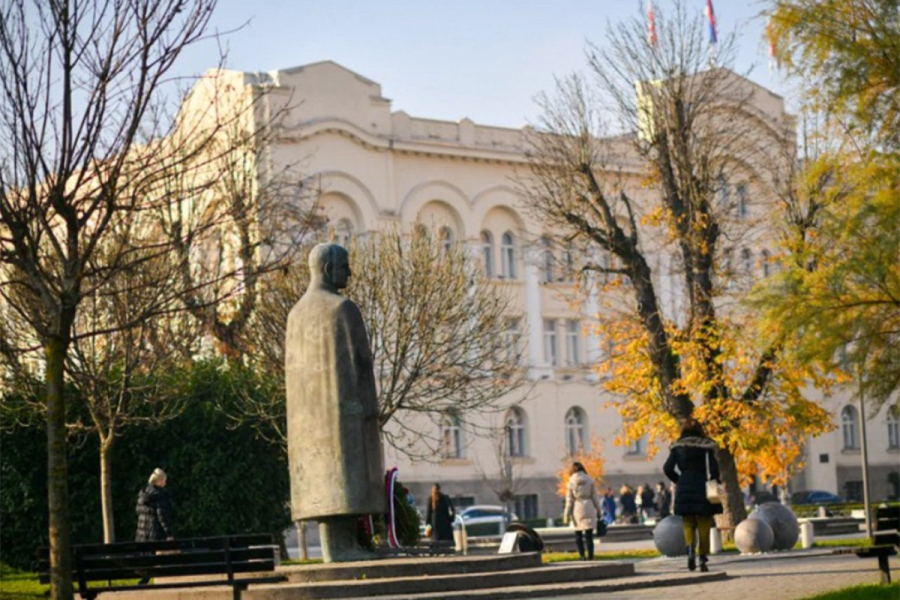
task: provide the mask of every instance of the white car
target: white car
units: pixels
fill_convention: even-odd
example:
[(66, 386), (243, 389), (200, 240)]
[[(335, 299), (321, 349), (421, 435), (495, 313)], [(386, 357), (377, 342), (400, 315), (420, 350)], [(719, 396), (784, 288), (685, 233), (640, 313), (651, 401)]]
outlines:
[(479, 536), (489, 536), (502, 535), (510, 523), (519, 519), (515, 513), (508, 512), (505, 507), (497, 505), (472, 505), (457, 513), (456, 521), (465, 525), (468, 537)]

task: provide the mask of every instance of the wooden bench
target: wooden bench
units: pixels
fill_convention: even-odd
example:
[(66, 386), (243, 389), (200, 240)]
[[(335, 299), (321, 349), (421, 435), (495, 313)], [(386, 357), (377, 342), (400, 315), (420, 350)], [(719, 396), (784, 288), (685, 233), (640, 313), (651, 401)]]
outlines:
[(897, 549), (900, 545), (900, 507), (893, 507), (881, 506), (876, 509), (873, 531), (873, 545), (869, 547), (841, 549), (834, 552), (838, 554), (855, 554), (860, 558), (877, 558), (880, 574), (880, 581), (884, 584), (891, 584), (891, 577), (888, 558), (897, 554)]
[[(256, 583), (272, 583), (286, 581), (286, 576), (261, 576), (237, 578), (236, 574), (272, 572), (275, 568), (278, 549), (271, 534), (255, 534), (200, 538), (190, 538), (166, 541), (79, 545), (73, 546), (73, 583), (82, 599), (93, 600), (100, 593), (104, 592), (225, 585), (232, 586), (234, 600), (238, 600), (248, 585)], [(159, 577), (207, 576), (224, 574), (225, 578), (204, 578), (191, 580), (156, 582), (152, 585), (113, 585), (113, 580), (134, 579), (148, 580)], [(46, 584), (50, 581), (49, 548), (41, 548), (39, 581)], [(88, 583), (107, 582), (106, 586), (89, 587)]]

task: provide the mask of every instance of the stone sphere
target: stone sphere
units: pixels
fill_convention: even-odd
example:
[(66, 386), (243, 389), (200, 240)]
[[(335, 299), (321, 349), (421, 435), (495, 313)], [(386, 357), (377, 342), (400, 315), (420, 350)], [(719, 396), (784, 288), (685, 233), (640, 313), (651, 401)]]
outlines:
[(769, 525), (774, 535), (773, 550), (788, 550), (793, 548), (797, 542), (800, 533), (798, 520), (790, 508), (779, 503), (771, 502), (757, 506), (748, 518), (753, 519), (761, 519)]
[(765, 520), (757, 518), (752, 520), (748, 518), (740, 523), (735, 530), (735, 543), (742, 554), (766, 552), (772, 549), (774, 542), (774, 533)]
[(687, 553), (682, 521), (680, 516), (672, 515), (663, 519), (657, 523), (653, 531), (654, 543), (658, 551), (662, 554), (669, 557), (682, 556)]

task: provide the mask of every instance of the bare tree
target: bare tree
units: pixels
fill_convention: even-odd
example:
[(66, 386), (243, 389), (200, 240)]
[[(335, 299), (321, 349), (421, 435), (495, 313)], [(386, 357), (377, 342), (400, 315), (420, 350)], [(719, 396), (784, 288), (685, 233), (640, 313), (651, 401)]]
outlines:
[(147, 258), (135, 248), (163, 248), (147, 239), (150, 232), (129, 229), (127, 235), (109, 236), (111, 224), (139, 210), (144, 203), (166, 201), (145, 193), (146, 178), (156, 175), (168, 146), (138, 148), (141, 141), (162, 134), (153, 106), (169, 72), (184, 49), (202, 38), (216, 1), (198, 0), (189, 4), (175, 0), (64, 0), (60, 2), (11, 0), (0, 9), (0, 177), (0, 264), (4, 270), (0, 285), (3, 301), (29, 325), (43, 352), (48, 453), (48, 495), (52, 597), (59, 600), (72, 598), (70, 536), (67, 478), (64, 368), (81, 302), (127, 264)]
[(75, 320), (71, 349), (67, 356), (66, 371), (86, 409), (88, 421), (70, 423), (70, 432), (96, 433), (99, 443), (102, 518), (105, 544), (115, 542), (115, 525), (112, 494), (113, 446), (129, 427), (163, 422), (179, 415), (185, 406), (185, 366), (189, 361), (189, 350), (197, 338), (197, 331), (188, 317), (175, 311), (142, 318), (160, 312), (163, 307), (178, 308), (168, 290), (139, 284), (143, 277), (157, 282), (157, 270), (175, 273), (167, 264), (168, 256), (158, 256), (141, 264), (116, 272), (89, 297), (82, 301), (82, 310)]
[[(745, 517), (734, 453), (754, 422), (760, 432), (753, 442), (774, 444), (762, 426), (765, 419), (779, 420), (781, 407), (802, 404), (810, 417), (795, 427), (827, 427), (823, 413), (799, 397), (795, 378), (775, 387), (781, 370), (778, 341), (762, 349), (754, 348), (747, 330), (752, 322), (736, 301), (737, 292), (748, 289), (751, 269), (736, 268), (730, 251), (760, 240), (762, 221), (743, 211), (751, 189), (762, 195), (773, 195), (773, 174), (792, 163), (793, 131), (783, 123), (767, 123), (749, 104), (754, 87), (724, 66), (732, 55), (732, 38), (723, 39), (714, 56), (706, 45), (703, 22), (678, 3), (671, 16), (657, 14), (658, 41), (652, 44), (640, 17), (609, 27), (605, 49), (591, 47), (589, 61), (594, 84), (579, 75), (559, 80), (555, 94), (542, 97), (543, 119), (532, 140), (531, 173), (522, 185), (537, 213), (588, 250), (581, 269), (602, 289), (605, 333), (618, 337), (618, 350), (608, 353), (611, 386), (625, 396), (620, 406), (628, 431), (637, 436), (653, 428), (670, 436), (685, 419), (699, 415), (723, 446), (718, 455), (728, 493), (725, 515), (733, 526)], [(659, 282), (670, 276), (685, 297), (683, 307), (665, 311)]]
[[(441, 451), (440, 423), (449, 413), (458, 417), (474, 431), (482, 427), (474, 416), (505, 409), (510, 396), (525, 384), (521, 344), (505, 330), (512, 315), (510, 302), (504, 290), (481, 276), (480, 264), (466, 248), (441, 243), (420, 232), (406, 235), (397, 230), (373, 231), (349, 245), (353, 273), (347, 293), (360, 305), (372, 347), (379, 402), (379, 420), (387, 442), (409, 456), (435, 458)], [(257, 392), (232, 413), (236, 418), (262, 423), (266, 433), (284, 441), (284, 329), (289, 312), (309, 284), (306, 264), (291, 266), (266, 276), (259, 306), (248, 332), (257, 336), (248, 357), (256, 369), (266, 374), (271, 387)]]

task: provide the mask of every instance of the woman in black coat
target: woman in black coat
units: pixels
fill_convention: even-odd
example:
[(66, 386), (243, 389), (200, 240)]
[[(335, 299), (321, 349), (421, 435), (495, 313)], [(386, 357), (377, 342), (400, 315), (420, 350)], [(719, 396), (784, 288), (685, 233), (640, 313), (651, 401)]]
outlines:
[(154, 541), (174, 539), (173, 523), (171, 502), (168, 492), (164, 489), (167, 482), (167, 476), (162, 469), (156, 468), (150, 476), (147, 487), (139, 492), (136, 510), (138, 518), (136, 541)]
[[(674, 514), (682, 517), (685, 537), (688, 553), (688, 568), (693, 571), (696, 567), (695, 556), (695, 546), (699, 545), (700, 571), (708, 571), (707, 565), (710, 542), (710, 531), (713, 520), (713, 515), (722, 513), (722, 506), (708, 501), (706, 497), (706, 479), (720, 481), (719, 469), (715, 454), (716, 445), (712, 440), (706, 437), (701, 424), (693, 420), (689, 420), (682, 429), (680, 437), (670, 448), (670, 454), (664, 466), (665, 475), (675, 484)], [(707, 479), (707, 463), (710, 476)]]
[(441, 493), (439, 484), (434, 484), (426, 513), (426, 534), (430, 536), (433, 541), (453, 541), (453, 523), (455, 516), (455, 512), (448, 496)]

